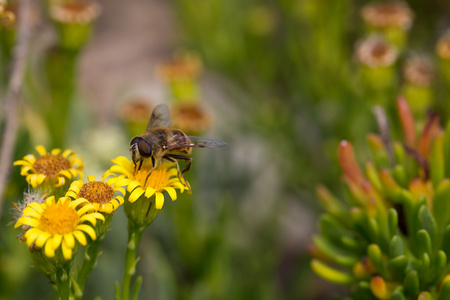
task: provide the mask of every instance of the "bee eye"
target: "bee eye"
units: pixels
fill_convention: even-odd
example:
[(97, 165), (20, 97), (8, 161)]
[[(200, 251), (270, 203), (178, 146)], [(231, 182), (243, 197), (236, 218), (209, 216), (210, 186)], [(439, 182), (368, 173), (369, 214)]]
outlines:
[(150, 146), (145, 140), (141, 139), (138, 142), (138, 149), (141, 156), (146, 157), (150, 157), (152, 154), (152, 150)]
[(142, 138), (141, 138), (137, 136), (135, 137), (131, 140), (130, 145), (131, 146), (138, 143)]

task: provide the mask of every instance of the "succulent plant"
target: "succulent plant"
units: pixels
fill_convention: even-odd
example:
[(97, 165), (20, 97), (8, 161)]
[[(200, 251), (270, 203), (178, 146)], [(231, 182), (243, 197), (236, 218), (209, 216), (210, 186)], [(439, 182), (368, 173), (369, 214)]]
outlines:
[(357, 163), (352, 144), (346, 141), (339, 143), (338, 160), (343, 172), (345, 202), (338, 199), (323, 186), (317, 188), (318, 199), (326, 211), (319, 221), (319, 234), (313, 237), (311, 266), (315, 273), (329, 281), (349, 286), (351, 299), (450, 299), (450, 154), (450, 122), (444, 130), (439, 123), (439, 115), (430, 115), (419, 136), (412, 114), (405, 99), (400, 96), (397, 100), (397, 108), (403, 136), (403, 142), (393, 141), (385, 134), (370, 134), (367, 139), (374, 160), (367, 162), (363, 171)]

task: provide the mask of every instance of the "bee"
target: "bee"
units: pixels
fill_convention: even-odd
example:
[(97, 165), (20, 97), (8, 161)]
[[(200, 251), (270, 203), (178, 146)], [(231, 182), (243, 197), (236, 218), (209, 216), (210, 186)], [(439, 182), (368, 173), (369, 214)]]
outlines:
[[(140, 170), (145, 159), (150, 158), (152, 165), (152, 170), (147, 176), (144, 185), (145, 185), (150, 174), (162, 160), (166, 160), (175, 164), (178, 172), (178, 177), (182, 176), (184, 180), (184, 185), (190, 189), (185, 177), (184, 173), (190, 170), (192, 163), (192, 158), (186, 155), (191, 154), (193, 148), (210, 148), (223, 147), (227, 145), (224, 141), (194, 136), (187, 136), (181, 129), (169, 128), (171, 120), (171, 115), (168, 106), (164, 104), (160, 104), (154, 108), (146, 130), (143, 134), (133, 137), (130, 143), (131, 158), (134, 163), (135, 167), (134, 173)], [(180, 171), (178, 160), (188, 162), (186, 166)]]

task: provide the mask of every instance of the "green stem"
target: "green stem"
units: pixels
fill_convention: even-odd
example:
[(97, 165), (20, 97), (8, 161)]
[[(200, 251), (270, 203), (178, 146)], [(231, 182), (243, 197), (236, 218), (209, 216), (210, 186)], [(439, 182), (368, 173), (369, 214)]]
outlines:
[(67, 262), (62, 265), (58, 265), (56, 268), (56, 287), (59, 298), (59, 300), (68, 300), (70, 295), (70, 264), (71, 263)]
[(137, 256), (137, 251), (144, 231), (146, 227), (137, 227), (129, 221), (128, 227), (129, 235), (126, 253), (125, 266), (123, 276), (121, 296), (121, 300), (129, 300), (131, 287), (131, 283), (132, 279), (136, 272), (136, 265), (139, 259)]
[(84, 288), (88, 277), (91, 272), (95, 266), (97, 262), (98, 256), (100, 255), (99, 248), (104, 238), (104, 235), (92, 242), (86, 249), (83, 262), (81, 267), (78, 273), (77, 279), (77, 283), (80, 291), (80, 293), (75, 295), (77, 299), (82, 299), (83, 295)]

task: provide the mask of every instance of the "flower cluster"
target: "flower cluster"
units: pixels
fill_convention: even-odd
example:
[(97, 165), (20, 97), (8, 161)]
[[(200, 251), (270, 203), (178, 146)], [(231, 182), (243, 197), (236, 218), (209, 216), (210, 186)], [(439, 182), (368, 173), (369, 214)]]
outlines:
[[(49, 153), (42, 145), (35, 147), (40, 156), (29, 154), (13, 164), (21, 167), (20, 172), (31, 186), (25, 196), (24, 203), (14, 204), (19, 213), (14, 217), (15, 228), (22, 227), (22, 233), (17, 237), (28, 245), (35, 267), (55, 285), (61, 299), (68, 299), (70, 294), (81, 297), (79, 290), (83, 290), (88, 275), (95, 265), (99, 253), (99, 245), (108, 230), (115, 211), (125, 203), (125, 212), (129, 220), (130, 237), (136, 238), (135, 231), (139, 232), (139, 237), (160, 211), (166, 197), (176, 201), (178, 188), (182, 193), (188, 187), (181, 182), (174, 164), (162, 163), (154, 169), (147, 161), (138, 172), (134, 172), (135, 166), (131, 161), (122, 156), (112, 160), (116, 164), (103, 174), (102, 180), (96, 180), (94, 176), (88, 176), (87, 181), (83, 181), (83, 160), (71, 150), (52, 149)], [(79, 245), (85, 246), (85, 259), (78, 271), (76, 283), (68, 278), (74, 274), (71, 270), (73, 258), (77, 251)], [(135, 267), (131, 261), (132, 265), (126, 267), (127, 276), (132, 273), (128, 270)], [(133, 245), (140, 243), (138, 238)], [(137, 247), (132, 247), (135, 252)]]
[(375, 162), (367, 161), (364, 172), (357, 163), (352, 145), (344, 140), (339, 146), (338, 157), (343, 173), (347, 203), (341, 202), (323, 186), (317, 187), (317, 196), (327, 213), (320, 218), (320, 234), (314, 237), (311, 249), (313, 270), (320, 276), (332, 282), (352, 286), (352, 299), (449, 299), (450, 295), (449, 271), (450, 243), (450, 166), (447, 153), (450, 149), (450, 124), (444, 131), (440, 126), (438, 116), (430, 116), (420, 135), (416, 134), (414, 120), (405, 99), (398, 97), (397, 106), (404, 136), (403, 143), (394, 142), (375, 134), (369, 135), (368, 140)]

